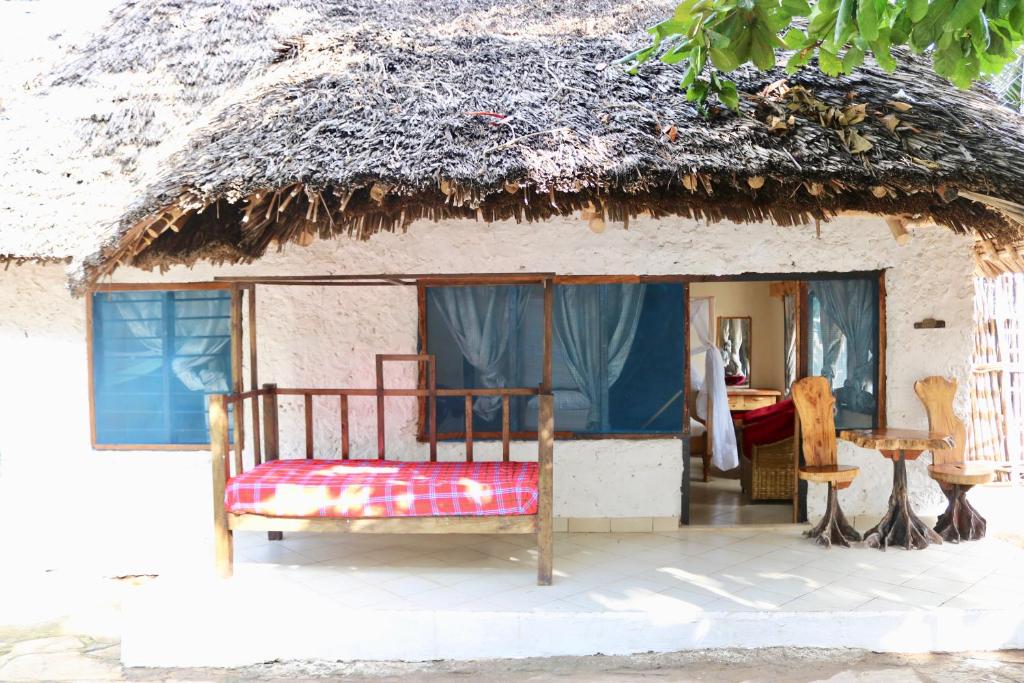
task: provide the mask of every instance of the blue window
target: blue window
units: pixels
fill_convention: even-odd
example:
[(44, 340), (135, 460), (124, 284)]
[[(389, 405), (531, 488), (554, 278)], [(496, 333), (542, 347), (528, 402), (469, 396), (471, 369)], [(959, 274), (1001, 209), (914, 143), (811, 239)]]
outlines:
[(814, 280), (808, 282), (809, 322), (808, 356), (810, 375), (827, 377), (836, 399), (836, 429), (871, 428), (877, 426), (879, 335), (878, 281), (874, 277), (838, 280)]
[[(681, 430), (684, 367), (683, 288), (682, 284), (642, 284), (561, 285), (555, 288), (553, 315), (552, 377), (556, 431), (588, 435), (641, 434), (678, 434)], [(503, 285), (497, 286), (427, 287), (425, 351), (436, 355), (438, 387), (458, 388), (531, 387), (540, 385), (543, 368), (543, 297), (540, 285)], [(501, 398), (480, 396), (473, 403), (473, 426), (476, 436), (499, 436), (501, 429)], [(438, 399), (438, 433), (447, 439), (462, 436), (465, 422), (465, 401), (459, 397)], [(537, 425), (537, 398), (514, 397), (509, 403), (512, 432), (533, 432)]]
[(207, 395), (229, 392), (232, 386), (231, 366), (230, 292), (218, 290), (177, 290), (173, 291), (132, 291), (95, 293), (92, 298), (94, 415), (97, 445), (196, 445), (209, 443)]

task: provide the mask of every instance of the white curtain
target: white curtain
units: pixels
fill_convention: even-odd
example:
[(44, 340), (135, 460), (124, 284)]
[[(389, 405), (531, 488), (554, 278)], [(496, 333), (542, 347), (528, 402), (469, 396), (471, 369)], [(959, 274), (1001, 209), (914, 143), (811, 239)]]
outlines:
[(589, 401), (588, 429), (610, 430), (608, 399), (609, 390), (621, 374), (635, 337), (646, 286), (641, 284), (578, 286), (564, 286), (556, 288), (553, 316), (554, 336), (564, 353), (568, 369), (579, 389)]
[(704, 382), (694, 374), (694, 364), (691, 362), (691, 387), (698, 390), (696, 410), (700, 419), (707, 420), (709, 401), (712, 408), (712, 424), (708, 426), (712, 448), (712, 464), (723, 472), (739, 466), (736, 439), (728, 404), (725, 381), (725, 371), (721, 352), (712, 342), (710, 326), (710, 301), (706, 299), (692, 299), (690, 303), (690, 326), (697, 336), (700, 343), (690, 346), (691, 358), (703, 352), (705, 357)]
[(796, 296), (792, 294), (786, 294), (783, 299), (784, 309), (784, 370), (785, 392), (786, 396), (790, 395), (791, 386), (796, 380), (798, 358), (796, 341), (797, 333), (796, 306)]
[[(222, 357), (222, 351), (231, 339), (223, 313), (224, 299), (212, 300), (209, 292), (184, 292), (177, 293), (174, 301), (175, 311), (174, 347), (171, 351), (171, 365), (173, 373), (189, 390), (207, 393), (230, 392), (229, 371)], [(143, 360), (121, 372), (116, 381), (127, 381), (154, 371), (162, 365), (165, 341), (162, 293), (146, 292), (125, 292), (112, 295), (118, 312), (137, 341), (157, 355)]]
[[(516, 334), (526, 308), (529, 294), (525, 288), (513, 286), (434, 287), (431, 297), (463, 356), (478, 371), (481, 384), (489, 389), (507, 386), (506, 369), (506, 357), (512, 338)], [(473, 411), (483, 419), (489, 420), (496, 417), (501, 407), (501, 398), (496, 395), (475, 398)]]

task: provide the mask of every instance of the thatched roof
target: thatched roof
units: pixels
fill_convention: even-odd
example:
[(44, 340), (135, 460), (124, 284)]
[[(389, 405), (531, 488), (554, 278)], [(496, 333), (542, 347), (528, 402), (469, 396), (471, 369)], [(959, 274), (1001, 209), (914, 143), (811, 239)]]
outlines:
[[(796, 224), (850, 210), (932, 219), (953, 229), (1006, 240), (1018, 238), (1020, 225), (977, 196), (1019, 201), (1024, 197), (1024, 138), (1021, 117), (1001, 107), (984, 91), (961, 92), (933, 74), (927, 62), (902, 54), (899, 72), (887, 75), (871, 62), (850, 76), (834, 80), (808, 68), (792, 76), (741, 71), (737, 79), (744, 97), (741, 115), (701, 116), (677, 88), (681, 70), (652, 62), (631, 77), (612, 62), (645, 42), (643, 28), (668, 12), (672, 2), (630, 1), (318, 0), (164, 0), (120, 5), (103, 27), (18, 100), (19, 117), (89, 95), (76, 109), (75, 148), (63, 133), (30, 186), (43, 210), (27, 210), (5, 196), (22, 188), (25, 159), (17, 158), (2, 180), (8, 223), (0, 229), (0, 254), (24, 257), (76, 257), (79, 284), (109, 272), (119, 263), (154, 266), (198, 260), (247, 261), (286, 241), (406, 228), (415, 218), (540, 219), (584, 209), (618, 221), (645, 214)], [(27, 146), (46, 132), (9, 116), (0, 121), (0, 137), (17, 126)]]

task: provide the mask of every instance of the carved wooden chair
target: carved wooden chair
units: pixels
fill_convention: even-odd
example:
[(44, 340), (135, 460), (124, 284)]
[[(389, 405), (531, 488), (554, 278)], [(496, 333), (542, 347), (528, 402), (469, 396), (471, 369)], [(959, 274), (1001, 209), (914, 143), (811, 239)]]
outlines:
[(823, 377), (805, 377), (792, 384), (792, 394), (798, 417), (798, 436), (802, 441), (805, 464), (799, 467), (797, 474), (799, 479), (811, 482), (826, 483), (828, 487), (827, 507), (821, 521), (804, 535), (814, 539), (820, 544), (830, 548), (834, 543), (850, 548), (850, 541), (861, 541), (861, 536), (846, 519), (838, 503), (837, 491), (848, 487), (860, 471), (858, 467), (837, 464), (837, 446), (834, 416), (835, 399), (831, 392), (827, 379)]
[(964, 458), (966, 435), (964, 423), (955, 415), (953, 407), (957, 386), (957, 381), (937, 376), (933, 376), (915, 382), (915, 392), (925, 407), (928, 417), (930, 431), (951, 434), (954, 440), (954, 448), (932, 451), (932, 464), (928, 467), (929, 474), (939, 485), (948, 500), (947, 510), (938, 518), (935, 530), (945, 541), (957, 543), (962, 540), (975, 540), (985, 537), (986, 521), (968, 501), (965, 494), (974, 486), (991, 482), (995, 475), (993, 467), (987, 463), (967, 462)]

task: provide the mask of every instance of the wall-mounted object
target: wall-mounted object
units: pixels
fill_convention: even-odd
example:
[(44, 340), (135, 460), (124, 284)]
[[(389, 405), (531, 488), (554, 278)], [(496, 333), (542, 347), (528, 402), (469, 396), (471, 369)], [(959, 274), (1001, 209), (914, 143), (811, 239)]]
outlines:
[(928, 318), (914, 323), (914, 329), (938, 329), (946, 327), (946, 322), (943, 320), (939, 320), (932, 318)]

